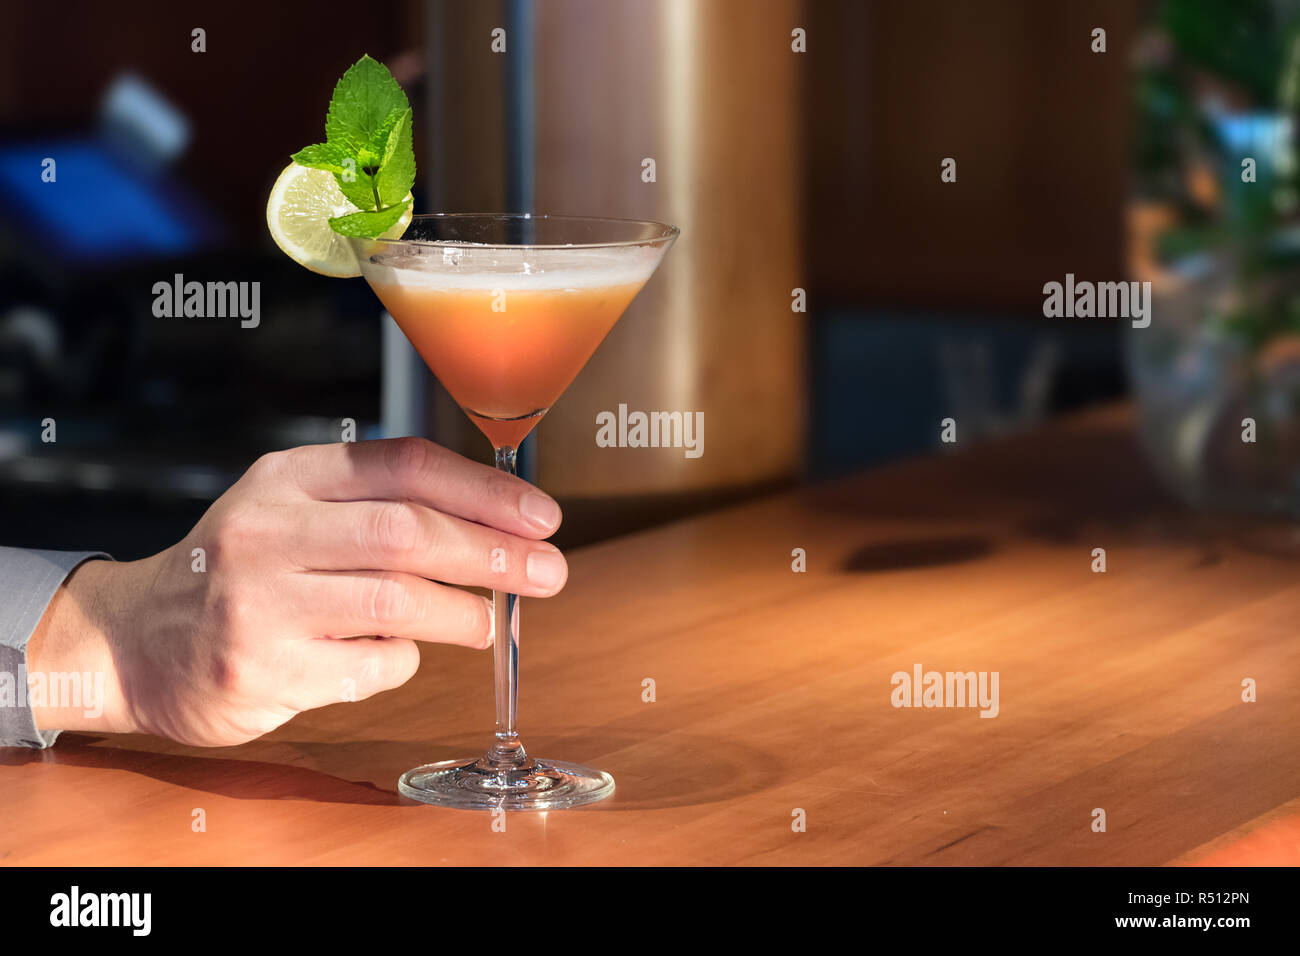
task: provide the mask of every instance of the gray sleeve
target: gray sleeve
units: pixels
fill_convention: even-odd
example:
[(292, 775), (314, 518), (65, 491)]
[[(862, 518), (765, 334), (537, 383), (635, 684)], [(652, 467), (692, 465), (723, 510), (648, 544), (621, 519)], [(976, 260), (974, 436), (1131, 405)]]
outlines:
[(0, 547), (0, 747), (13, 746), (44, 748), (51, 746), (58, 735), (59, 730), (38, 730), (27, 697), (27, 644), (42, 618), (48, 605), (69, 573), (88, 558), (109, 556), (100, 552), (66, 552), (19, 549)]

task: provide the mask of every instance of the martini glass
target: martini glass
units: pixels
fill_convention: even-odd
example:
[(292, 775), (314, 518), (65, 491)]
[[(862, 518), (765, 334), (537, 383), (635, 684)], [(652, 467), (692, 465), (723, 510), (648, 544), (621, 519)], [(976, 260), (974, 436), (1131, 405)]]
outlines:
[[(401, 240), (353, 239), (352, 244), (367, 282), (447, 391), (493, 444), (497, 469), (515, 475), (517, 447), (573, 380), (659, 264), (679, 232), (675, 227), (648, 221), (520, 215), (416, 215)], [(399, 779), (401, 794), (424, 803), (471, 809), (545, 810), (592, 803), (611, 795), (615, 783), (609, 774), (576, 764), (532, 757), (524, 748), (516, 727), (519, 647), (519, 596), (493, 591), (496, 738), (483, 757), (445, 761), (413, 768)]]

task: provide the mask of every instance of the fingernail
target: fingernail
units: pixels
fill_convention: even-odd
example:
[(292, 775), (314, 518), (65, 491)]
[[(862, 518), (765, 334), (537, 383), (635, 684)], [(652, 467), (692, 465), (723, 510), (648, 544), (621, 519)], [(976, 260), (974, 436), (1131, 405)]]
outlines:
[(531, 491), (523, 494), (520, 501), (520, 512), (524, 519), (537, 530), (546, 531), (551, 531), (559, 525), (561, 518), (561, 512), (557, 503), (551, 497), (539, 492)]
[(561, 587), (567, 577), (567, 566), (562, 556), (557, 552), (535, 551), (528, 556), (526, 563), (526, 572), (529, 582), (542, 590), (555, 591)]

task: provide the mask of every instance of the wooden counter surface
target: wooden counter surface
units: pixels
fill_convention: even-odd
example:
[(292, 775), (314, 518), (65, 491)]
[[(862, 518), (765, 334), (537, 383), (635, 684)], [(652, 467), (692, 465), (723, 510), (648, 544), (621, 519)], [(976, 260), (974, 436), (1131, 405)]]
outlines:
[[(51, 751), (0, 751), (0, 859), (6, 864), (1112, 864), (1300, 862), (1300, 537), (1283, 529), (1196, 517), (1167, 502), (1142, 461), (1123, 409), (1102, 410), (965, 452), (899, 464), (576, 551), (562, 596), (523, 602), (521, 733), (533, 754), (589, 763), (616, 776), (615, 797), (585, 809), (508, 816), (502, 833), (491, 814), (424, 807), (397, 796), (396, 777), (414, 764), (480, 753), (493, 723), (489, 654), (427, 646), (420, 674), (399, 691), (302, 715), (270, 736), (238, 748), (198, 751), (148, 737), (63, 736)], [(998, 715), (988, 720), (971, 708), (893, 707), (891, 674), (922, 670), (998, 672)], [(1106, 549), (1107, 573), (1093, 573), (1093, 548)], [(807, 572), (791, 571), (794, 548), (806, 549)], [(1245, 678), (1257, 682), (1257, 702), (1242, 702)], [(1093, 832), (1094, 809), (1105, 809), (1106, 832)], [(644, 680), (654, 680), (655, 701), (643, 701)], [(191, 828), (199, 808), (207, 829)], [(807, 831), (792, 827), (802, 809)]]

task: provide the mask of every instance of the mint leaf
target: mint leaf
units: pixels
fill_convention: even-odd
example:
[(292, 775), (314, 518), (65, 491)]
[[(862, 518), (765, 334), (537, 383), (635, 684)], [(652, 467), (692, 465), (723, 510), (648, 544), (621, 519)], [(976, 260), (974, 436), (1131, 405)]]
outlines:
[(376, 238), (393, 226), (401, 217), (410, 201), (403, 201), (380, 211), (363, 211), (329, 219), (330, 226), (336, 232), (342, 235), (354, 237)]
[(347, 167), (344, 163), (352, 157), (347, 151), (337, 145), (325, 143), (309, 146), (292, 155), (292, 160), (299, 165), (324, 170), (336, 173), (343, 173)]
[(376, 149), (368, 145), (360, 149), (356, 155), (357, 166), (362, 169), (377, 169), (382, 157), (382, 148)]
[(408, 108), (400, 117), (389, 133), (378, 172), (375, 177), (374, 183), (382, 203), (387, 204), (401, 202), (411, 190), (415, 177), (415, 162), (412, 143), (412, 111)]
[(390, 112), (381, 125), (376, 130), (367, 146), (363, 152), (374, 157), (374, 161), (377, 165), (382, 159), (390, 136), (393, 129), (410, 108), (396, 108)]
[(398, 108), (392, 109), (381, 125), (371, 136), (369, 143), (358, 151), (352, 163), (353, 176), (348, 182), (337, 176), (339, 184), (347, 197), (362, 210), (373, 210), (391, 202), (397, 202), (404, 198), (409, 190), (395, 196), (386, 196), (379, 190), (379, 202), (376, 201), (377, 190), (374, 179), (384, 159), (385, 150), (393, 129), (403, 116), (411, 113), (410, 108)]
[(326, 135), (328, 143), (342, 147), (355, 157), (361, 158), (360, 153), (369, 146), (372, 137), (395, 109), (404, 110), (409, 109), (408, 99), (386, 67), (366, 54), (345, 73), (336, 86), (328, 110), (326, 122)]
[[(372, 176), (364, 171), (365, 152), (361, 157), (354, 157), (338, 144), (327, 143), (310, 146), (293, 155), (292, 160), (299, 165), (331, 171), (343, 194), (360, 209), (367, 210), (376, 208), (376, 188)], [(380, 156), (376, 154), (369, 165), (374, 168), (378, 168)]]
[(343, 194), (360, 210), (373, 210), (377, 208), (376, 193), (373, 177), (365, 172), (358, 162), (354, 175), (350, 178), (342, 174), (335, 173), (335, 178)]

